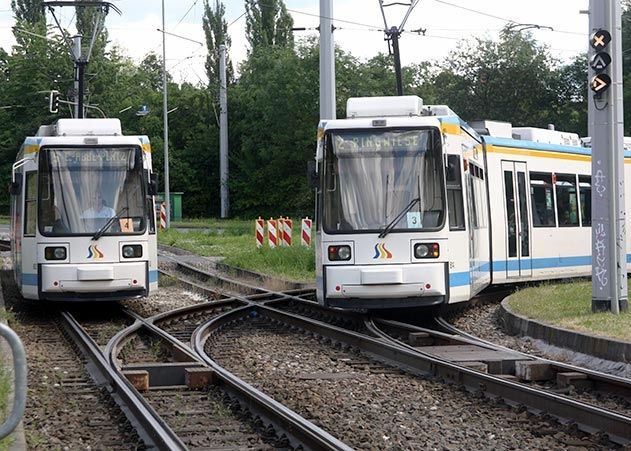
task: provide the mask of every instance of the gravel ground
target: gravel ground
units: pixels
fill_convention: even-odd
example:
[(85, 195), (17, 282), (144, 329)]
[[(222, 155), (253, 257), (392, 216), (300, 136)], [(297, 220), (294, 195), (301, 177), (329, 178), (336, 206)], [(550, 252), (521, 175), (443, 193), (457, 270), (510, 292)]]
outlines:
[(224, 329), (207, 344), (207, 352), (220, 364), (357, 449), (405, 449), (456, 450), (460, 449), (525, 450), (559, 449), (564, 450), (594, 449), (612, 449), (613, 445), (596, 437), (588, 437), (553, 420), (533, 416), (527, 412), (492, 402), (453, 386), (405, 374), (378, 364), (359, 354), (335, 349), (307, 336), (282, 330), (259, 318), (231, 329)]
[(208, 299), (197, 293), (174, 286), (164, 287), (161, 286), (158, 291), (147, 298), (127, 301), (123, 301), (122, 304), (139, 315), (145, 318), (186, 306), (207, 302)]
[(462, 330), (475, 336), (505, 347), (552, 360), (563, 362), (631, 379), (631, 365), (620, 362), (613, 362), (549, 345), (543, 341), (530, 338), (509, 335), (504, 331), (499, 312), (502, 307), (498, 304), (487, 304), (470, 307), (457, 317), (450, 319), (452, 324)]
[(28, 387), (26, 408), (23, 420), (28, 449), (144, 449), (142, 442), (117, 406), (104, 388), (99, 388), (90, 378), (84, 367), (85, 363), (70, 345), (57, 324), (52, 319), (55, 315), (39, 306), (22, 303), (16, 287), (10, 280), (11, 274), (2, 273), (5, 303), (12, 316), (11, 326), (20, 337), (25, 347), (28, 369)]

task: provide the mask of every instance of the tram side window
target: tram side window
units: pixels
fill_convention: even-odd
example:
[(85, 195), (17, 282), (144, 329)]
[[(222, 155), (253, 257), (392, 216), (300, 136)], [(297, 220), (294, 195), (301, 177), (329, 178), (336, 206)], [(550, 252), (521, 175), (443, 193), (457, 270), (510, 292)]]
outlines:
[(591, 176), (579, 176), (579, 187), (580, 203), (580, 207), (582, 222), (583, 227), (591, 227)]
[(26, 175), (25, 200), (24, 235), (34, 236), (36, 231), (37, 205), (37, 172), (28, 172)]
[(530, 172), (530, 186), (533, 221), (533, 227), (555, 227), (555, 222), (554, 202), (552, 183), (552, 175), (548, 173), (544, 173)]
[(462, 190), (462, 182), (460, 161), (460, 157), (457, 155), (448, 155), (447, 158), (446, 179), (449, 215), (449, 222), (450, 230), (464, 230), (465, 226)]
[(574, 227), (579, 225), (578, 210), (578, 200), (576, 186), (576, 176), (567, 174), (557, 174), (555, 186), (556, 190), (557, 210), (559, 225), (561, 227)]

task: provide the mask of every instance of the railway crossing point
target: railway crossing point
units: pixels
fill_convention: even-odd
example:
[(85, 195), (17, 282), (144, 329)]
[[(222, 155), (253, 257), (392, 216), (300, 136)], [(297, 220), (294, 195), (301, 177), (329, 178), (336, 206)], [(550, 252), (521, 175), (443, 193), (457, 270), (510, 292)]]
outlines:
[(267, 221), (268, 231), (268, 243), (270, 248), (274, 248), (278, 245), (278, 241), (277, 228), (278, 221), (271, 218)]
[(160, 229), (165, 231), (166, 227), (166, 205), (163, 201), (160, 205)]
[(312, 220), (307, 217), (301, 220), (301, 245), (308, 247), (311, 245), (311, 238)]
[(256, 244), (257, 248), (258, 248), (262, 247), (264, 240), (264, 226), (265, 221), (260, 217), (259, 218), (255, 220), (256, 225), (255, 228), (255, 232)]

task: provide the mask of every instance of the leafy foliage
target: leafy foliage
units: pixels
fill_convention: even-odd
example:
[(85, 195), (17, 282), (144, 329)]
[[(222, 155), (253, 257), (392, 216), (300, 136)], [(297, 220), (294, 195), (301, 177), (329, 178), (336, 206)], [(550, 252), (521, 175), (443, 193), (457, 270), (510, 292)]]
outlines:
[(218, 89), (219, 71), (219, 46), (225, 44), (227, 49), (226, 62), (226, 78), (229, 84), (234, 80), (234, 74), (232, 64), (229, 57), (229, 52), (231, 44), (231, 39), (228, 34), (227, 25), (225, 18), (225, 6), (217, 0), (215, 0), (214, 7), (210, 7), (208, 0), (204, 0), (204, 7), (203, 28), (205, 35), (208, 54), (205, 66), (209, 82), (210, 88)]
[(283, 0), (245, 0), (246, 18), (246, 35), (252, 51), (256, 51), (258, 48), (270, 46), (292, 47), (294, 43), (293, 32), (292, 33), (293, 20), (287, 10)]
[[(313, 194), (307, 183), (306, 162), (313, 158), (319, 106), (319, 47), (315, 38), (294, 42), (291, 18), (282, 0), (245, 0), (247, 38), (251, 47), (247, 59), (239, 67), (237, 80), (229, 74), (228, 100), (231, 216), (241, 217), (290, 215), (296, 217), (313, 214)], [(552, 122), (560, 129), (586, 134), (587, 94), (586, 55), (563, 65), (552, 56), (548, 48), (537, 43), (530, 34), (505, 30), (499, 40), (481, 39), (466, 41), (443, 60), (403, 67), (404, 93), (421, 96), (427, 104), (447, 104), (465, 120), (485, 118), (509, 121), (516, 125), (545, 127)], [(206, 64), (209, 85), (176, 84), (167, 73), (169, 120), (169, 159), (170, 191), (183, 193), (183, 212), (186, 217), (219, 215), (219, 141), (217, 95), (218, 63), (215, 52), (220, 43), (230, 44), (222, 1), (205, 0), (203, 25), (209, 54)], [(71, 117), (70, 108), (62, 108), (57, 116), (48, 113), (48, 91), (58, 89), (66, 102), (73, 99), (73, 69), (67, 46), (60, 41), (45, 40), (22, 31), (49, 36), (40, 0), (12, 0), (12, 5), (17, 21), (14, 31), (17, 43), (10, 53), (0, 50), (0, 124), (0, 184), (8, 185), (11, 165), (24, 137), (35, 133), (39, 125), (54, 122), (58, 117)], [(164, 147), (162, 59), (151, 52), (138, 65), (117, 48), (107, 45), (107, 33), (101, 34), (88, 67), (86, 101), (110, 117), (120, 117), (125, 134), (146, 134), (152, 142), (154, 166), (163, 187)], [(337, 117), (344, 117), (346, 101), (351, 96), (396, 95), (392, 57), (381, 53), (365, 62), (338, 48), (336, 52)], [(625, 0), (623, 19), (623, 45), (625, 52), (631, 43), (629, 0)], [(78, 14), (79, 27), (89, 36), (93, 16), (85, 9)], [(0, 212), (8, 212), (8, 193), (0, 189)], [(623, 55), (626, 73), (631, 73), (631, 52)], [(88, 109), (88, 117), (101, 116), (97, 109)], [(631, 99), (631, 88), (625, 88), (625, 104)], [(135, 114), (145, 104), (150, 114)]]

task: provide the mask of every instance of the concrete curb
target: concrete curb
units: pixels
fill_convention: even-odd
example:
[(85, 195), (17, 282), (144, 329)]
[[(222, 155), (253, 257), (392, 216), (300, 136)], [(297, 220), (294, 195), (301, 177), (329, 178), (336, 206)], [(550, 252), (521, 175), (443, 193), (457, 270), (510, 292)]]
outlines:
[(619, 341), (589, 334), (574, 331), (557, 327), (524, 317), (513, 312), (509, 305), (510, 295), (501, 302), (500, 316), (509, 333), (521, 336), (527, 336), (544, 341), (555, 346), (594, 356), (602, 359), (617, 362), (631, 363), (631, 342)]
[[(11, 400), (11, 402), (7, 409), (11, 409), (14, 394), (13, 391), (14, 387), (13, 384), (13, 363), (12, 352), (10, 347), (6, 340), (0, 338), (0, 354), (2, 357), (2, 363), (9, 370), (11, 378), (11, 391), (9, 395)], [(15, 430), (10, 434), (9, 438), (13, 440), (9, 447), (9, 451), (19, 451), (26, 450), (27, 447), (23, 422), (22, 420)], [(3, 290), (0, 283), (0, 311), (4, 313), (6, 311), (5, 308)], [(6, 319), (1, 321), (6, 325)]]

